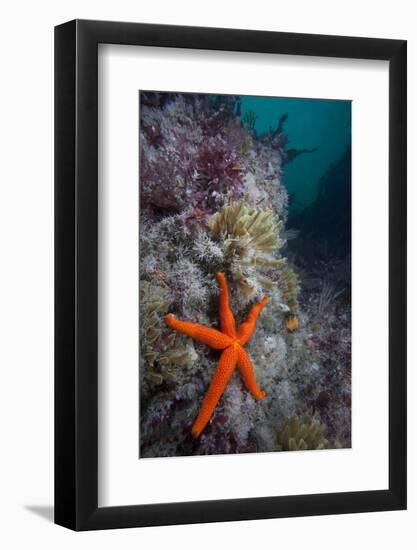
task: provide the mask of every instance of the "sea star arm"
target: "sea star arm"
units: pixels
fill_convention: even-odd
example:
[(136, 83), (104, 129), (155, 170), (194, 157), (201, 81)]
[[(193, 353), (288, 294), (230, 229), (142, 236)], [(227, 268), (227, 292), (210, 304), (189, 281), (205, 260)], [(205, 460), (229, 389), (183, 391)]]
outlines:
[(234, 316), (229, 305), (228, 288), (226, 280), (224, 274), (218, 271), (217, 276), (220, 285), (219, 304), (219, 308), (220, 324), (222, 332), (234, 338), (236, 337), (236, 326)]
[(265, 392), (261, 390), (256, 381), (254, 373), (254, 369), (249, 357), (243, 348), (239, 346), (238, 351), (238, 365), (245, 384), (248, 389), (255, 399), (260, 400), (266, 396)]
[(202, 343), (206, 344), (215, 349), (224, 349), (229, 346), (230, 346), (233, 341), (230, 337), (215, 329), (201, 325), (197, 323), (188, 322), (175, 319), (172, 314), (169, 314), (165, 317), (165, 321), (168, 326), (177, 332), (185, 334)]
[(202, 404), (199, 414), (192, 428), (192, 435), (197, 438), (201, 433), (210, 419), (219, 400), (232, 374), (238, 359), (238, 346), (231, 346), (223, 351), (219, 361), (207, 392)]
[(237, 332), (237, 338), (241, 345), (243, 345), (249, 340), (253, 333), (255, 329), (256, 321), (261, 311), (267, 303), (269, 298), (265, 296), (261, 301), (253, 306), (248, 315), (246, 319), (240, 326)]

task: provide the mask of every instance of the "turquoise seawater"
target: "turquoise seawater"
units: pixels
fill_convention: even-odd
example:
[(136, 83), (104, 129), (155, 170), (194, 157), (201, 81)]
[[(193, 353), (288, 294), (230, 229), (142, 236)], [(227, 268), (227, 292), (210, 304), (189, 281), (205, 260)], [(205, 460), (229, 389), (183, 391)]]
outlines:
[(290, 205), (290, 211), (300, 210), (311, 204), (316, 198), (319, 180), (330, 166), (339, 159), (351, 144), (351, 101), (344, 100), (257, 97), (250, 96), (241, 96), (241, 110), (243, 118), (247, 112), (253, 111), (256, 115), (255, 130), (259, 134), (276, 127), (280, 118), (283, 114), (288, 113), (288, 117), (284, 125), (284, 131), (288, 137), (289, 141), (285, 149), (303, 149), (318, 148), (315, 152), (302, 154), (284, 166), (284, 174), (283, 181), (292, 199)]

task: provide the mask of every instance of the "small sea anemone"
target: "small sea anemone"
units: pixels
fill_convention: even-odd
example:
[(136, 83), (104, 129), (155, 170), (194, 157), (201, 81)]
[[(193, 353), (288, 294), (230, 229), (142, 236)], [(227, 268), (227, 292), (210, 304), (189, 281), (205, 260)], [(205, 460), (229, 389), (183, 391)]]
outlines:
[(145, 356), (149, 361), (151, 365), (156, 357), (153, 349), (155, 344), (161, 335), (163, 324), (163, 313), (166, 312), (171, 302), (165, 289), (159, 286), (144, 280), (140, 280), (140, 307), (142, 334), (141, 346)]
[(145, 369), (143, 373), (147, 381), (157, 385), (167, 382), (176, 381), (176, 371), (172, 367), (178, 366), (191, 367), (198, 357), (191, 341), (184, 344), (183, 339), (176, 339), (175, 334), (167, 333), (163, 321), (164, 315), (172, 301), (169, 297), (168, 290), (145, 280), (140, 280), (140, 287), (141, 343)]
[(328, 443), (325, 437), (325, 425), (322, 424), (316, 413), (312, 414), (309, 410), (300, 416), (294, 416), (289, 419), (285, 425), (282, 431), (277, 433), (277, 439), (278, 449), (284, 451), (310, 450), (325, 449)]
[(166, 344), (171, 345), (173, 338), (169, 335), (165, 345), (160, 343), (163, 325), (162, 323), (163, 315), (172, 301), (168, 297), (165, 289), (157, 285), (151, 283), (145, 280), (140, 280), (140, 306), (141, 328), (141, 339), (140, 337), (141, 349), (145, 362), (145, 370), (143, 374), (148, 381), (158, 385), (162, 383), (164, 379), (163, 375), (154, 368), (160, 358), (161, 350)]

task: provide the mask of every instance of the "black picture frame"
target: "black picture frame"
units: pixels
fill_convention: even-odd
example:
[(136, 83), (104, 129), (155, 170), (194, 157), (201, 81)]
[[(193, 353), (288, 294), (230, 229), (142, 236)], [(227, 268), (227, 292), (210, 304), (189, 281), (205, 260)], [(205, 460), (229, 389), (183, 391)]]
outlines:
[[(55, 523), (76, 530), (86, 530), (269, 518), (395, 510), (406, 509), (406, 111), (406, 41), (212, 28), (204, 28), (96, 21), (74, 20), (55, 27)], [(110, 507), (98, 507), (98, 313), (98, 43), (151, 46), (378, 60), (389, 61), (389, 489), (382, 490), (192, 502)]]

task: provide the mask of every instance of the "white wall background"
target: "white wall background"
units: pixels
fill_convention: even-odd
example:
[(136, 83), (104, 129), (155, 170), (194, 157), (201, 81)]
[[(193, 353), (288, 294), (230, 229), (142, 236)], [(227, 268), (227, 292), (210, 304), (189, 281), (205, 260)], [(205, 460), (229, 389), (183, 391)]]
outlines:
[[(16, 0), (4, 5), (1, 11), (0, 120), (1, 151), (0, 172), (0, 238), (1, 246), (0, 293), (0, 434), (0, 546), (7, 549), (27, 548), (60, 549), (98, 547), (103, 550), (112, 548), (198, 548), (202, 550), (231, 545), (245, 549), (260, 545), (276, 547), (350, 549), (370, 544), (380, 550), (396, 547), (412, 548), (416, 542), (417, 500), (416, 482), (417, 444), (416, 360), (417, 298), (416, 287), (417, 273), (416, 158), (414, 153), (417, 147), (416, 103), (417, 91), (417, 31), (412, 1), (371, 1), (297, 0), (278, 3), (266, 0), (230, 2), (215, 0), (206, 3), (181, 0), (158, 0), (149, 3), (126, 0), (39, 0), (35, 2)], [(75, 534), (52, 524), (53, 470), (53, 26), (76, 17), (81, 18), (259, 29), (297, 32), (371, 36), (408, 39), (409, 53), (409, 277), (409, 466), (409, 511), (401, 512), (156, 528)]]

